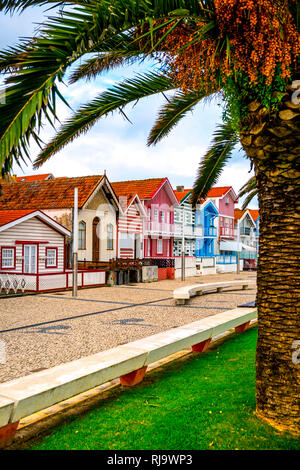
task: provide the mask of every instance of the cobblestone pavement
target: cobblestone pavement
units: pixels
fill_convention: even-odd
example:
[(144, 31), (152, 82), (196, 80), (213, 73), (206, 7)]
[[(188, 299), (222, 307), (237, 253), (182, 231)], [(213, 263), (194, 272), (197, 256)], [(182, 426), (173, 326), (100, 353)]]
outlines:
[(41, 369), (47, 368), (104, 350), (209, 316), (255, 300), (256, 288), (254, 283), (247, 292), (231, 289), (225, 292), (205, 295), (191, 299), (188, 305), (176, 306), (172, 296), (173, 290), (181, 286), (190, 284), (244, 279), (256, 280), (256, 273), (244, 272), (239, 274), (228, 274), (190, 277), (183, 283), (179, 280), (168, 280), (145, 284), (136, 284), (128, 286), (103, 287), (78, 291), (78, 297), (74, 299), (71, 292), (57, 293), (0, 299), (0, 340), (5, 347), (6, 363), (0, 365), (0, 383)]

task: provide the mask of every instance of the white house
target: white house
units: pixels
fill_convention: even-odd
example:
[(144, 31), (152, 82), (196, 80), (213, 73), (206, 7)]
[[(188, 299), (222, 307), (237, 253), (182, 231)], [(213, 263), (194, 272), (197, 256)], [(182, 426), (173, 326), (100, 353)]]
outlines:
[[(32, 291), (36, 292), (69, 288), (72, 286), (72, 272), (66, 268), (65, 261), (66, 237), (70, 237), (70, 231), (40, 210), (0, 210), (0, 291)], [(105, 285), (105, 271), (90, 272), (86, 271), (78, 271), (78, 286)]]

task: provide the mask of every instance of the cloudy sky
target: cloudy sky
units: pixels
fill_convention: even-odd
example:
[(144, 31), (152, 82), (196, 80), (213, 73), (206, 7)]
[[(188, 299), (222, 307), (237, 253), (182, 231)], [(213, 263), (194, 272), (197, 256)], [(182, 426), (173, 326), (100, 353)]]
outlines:
[[(180, 185), (192, 187), (199, 163), (209, 145), (216, 124), (221, 122), (222, 109), (217, 102), (201, 105), (181, 121), (168, 137), (152, 148), (146, 146), (147, 137), (160, 107), (166, 100), (160, 95), (145, 99), (133, 107), (129, 105), (125, 110), (132, 123), (132, 125), (118, 113), (100, 120), (88, 133), (78, 138), (47, 162), (38, 172), (43, 173), (50, 172), (57, 176), (77, 176), (101, 174), (105, 169), (110, 180), (114, 181), (167, 176), (173, 186)], [(146, 64), (117, 69), (92, 81), (86, 82), (82, 81), (72, 86), (62, 85), (60, 89), (73, 109), (77, 109), (79, 105), (91, 99), (118, 81), (156, 66), (149, 62)], [(42, 7), (28, 9), (20, 15), (9, 16), (0, 12), (0, 49), (17, 44), (19, 38), (31, 36), (47, 14)], [(249, 178), (249, 162), (244, 156), (243, 152), (238, 149), (218, 181), (218, 185), (232, 185), (237, 192)], [(22, 170), (16, 166), (14, 171), (18, 175), (36, 173), (30, 164)], [(68, 108), (61, 103), (58, 108), (59, 117), (62, 122), (69, 114)], [(41, 136), (46, 143), (53, 134), (53, 130), (46, 125)], [(33, 161), (38, 153), (38, 148), (32, 144), (31, 156)], [(257, 207), (254, 202), (251, 207)]]

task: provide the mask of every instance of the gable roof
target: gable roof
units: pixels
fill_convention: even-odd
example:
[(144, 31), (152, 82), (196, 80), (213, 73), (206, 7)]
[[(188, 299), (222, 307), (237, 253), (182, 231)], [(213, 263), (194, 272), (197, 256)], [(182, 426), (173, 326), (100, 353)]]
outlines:
[(5, 211), (0, 211), (0, 227), (5, 225), (18, 219), (24, 216), (33, 212), (32, 210), (3, 210)]
[(47, 173), (45, 174), (27, 175), (16, 177), (16, 181), (19, 182), (25, 182), (34, 181), (45, 180), (54, 179), (54, 177), (51, 173)]
[[(133, 194), (129, 193), (130, 194), (124, 194), (123, 184), (122, 186), (121, 182), (116, 182), (118, 183), (111, 183), (111, 186), (115, 194), (119, 201), (119, 205), (123, 208), (124, 214), (134, 202), (136, 199), (136, 204), (139, 206), (140, 214), (143, 218), (147, 216), (143, 204), (142, 204), (139, 196), (137, 193)], [(124, 196), (126, 199), (126, 201), (123, 200)]]
[(185, 189), (182, 191), (178, 191), (174, 189), (174, 192), (177, 199), (179, 203), (187, 197), (192, 191), (192, 189)]
[(247, 214), (253, 224), (255, 227), (255, 223), (254, 219), (253, 219), (249, 209), (242, 210), (238, 209), (234, 209), (234, 219), (235, 223), (239, 220), (243, 219)]
[(127, 195), (128, 198), (132, 198), (137, 193), (140, 199), (151, 199), (160, 186), (168, 179), (166, 178), (153, 178), (151, 179), (138, 180), (134, 180), (115, 182), (111, 183), (114, 190), (117, 195)]
[(234, 209), (234, 217), (235, 223), (238, 219), (239, 221), (244, 215), (247, 211), (248, 210), (243, 210), (236, 208), (238, 209)]
[(78, 187), (78, 207), (81, 208), (85, 203), (102, 180), (104, 175), (98, 175), (96, 176), (75, 177), (71, 178), (64, 177), (51, 180), (42, 180), (26, 182), (20, 182), (6, 183), (2, 184), (0, 198), (0, 210), (19, 210), (25, 207), (28, 209), (48, 209), (71, 208), (74, 204), (74, 189)]
[(249, 209), (249, 211), (254, 221), (256, 222), (257, 220), (260, 216), (259, 210), (253, 209)]
[(230, 190), (236, 203), (237, 201), (237, 196), (232, 186), (227, 186), (223, 187), (214, 187), (209, 190), (207, 195), (206, 198), (221, 198), (225, 196)]
[(55, 230), (65, 235), (71, 236), (71, 234), (69, 230), (41, 211), (37, 210), (5, 210), (0, 212), (0, 232), (29, 219), (36, 217), (42, 221), (49, 225)]

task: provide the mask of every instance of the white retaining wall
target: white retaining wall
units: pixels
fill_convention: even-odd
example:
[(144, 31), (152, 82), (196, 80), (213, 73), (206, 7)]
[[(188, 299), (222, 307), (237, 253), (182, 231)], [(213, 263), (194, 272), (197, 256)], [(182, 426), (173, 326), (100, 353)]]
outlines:
[(256, 318), (257, 314), (255, 309), (247, 308), (239, 308), (214, 315), (193, 323), (176, 328), (105, 351), (20, 378), (0, 384), (0, 427), (9, 423), (13, 423), (27, 416), (100, 385), (148, 365), (170, 355), (232, 329)]

